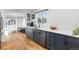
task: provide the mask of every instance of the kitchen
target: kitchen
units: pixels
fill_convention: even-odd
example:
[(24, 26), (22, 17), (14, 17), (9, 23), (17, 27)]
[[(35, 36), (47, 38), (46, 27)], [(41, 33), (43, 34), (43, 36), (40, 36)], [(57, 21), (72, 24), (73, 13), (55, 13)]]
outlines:
[[(78, 41), (79, 37), (79, 15), (78, 17), (79, 13), (79, 10), (77, 9), (24, 9), (26, 10), (21, 9), (23, 10), (19, 9), (18, 10), (17, 9), (13, 10), (1, 10), (1, 14), (0, 19), (2, 16), (3, 21), (3, 25), (2, 32), (0, 33), (4, 34), (0, 37), (2, 37), (1, 42), (4, 42), (8, 40), (6, 39), (5, 41), (4, 36), (8, 36), (10, 32), (11, 33), (23, 32), (21, 33), (23, 33), (34, 42), (38, 45), (40, 45), (40, 49), (36, 49), (38, 50), (42, 49), (47, 50), (78, 50), (79, 48), (79, 39)], [(17, 36), (16, 34), (12, 35), (15, 36), (15, 35)], [(0, 46), (3, 47), (3, 44)], [(19, 38), (21, 36), (20, 34)], [(7, 49), (6, 47), (5, 51)], [(16, 50), (15, 47), (14, 50)], [(33, 49), (28, 49), (31, 50)], [(23, 49), (25, 49), (24, 47)], [(44, 48), (41, 48), (42, 47)]]

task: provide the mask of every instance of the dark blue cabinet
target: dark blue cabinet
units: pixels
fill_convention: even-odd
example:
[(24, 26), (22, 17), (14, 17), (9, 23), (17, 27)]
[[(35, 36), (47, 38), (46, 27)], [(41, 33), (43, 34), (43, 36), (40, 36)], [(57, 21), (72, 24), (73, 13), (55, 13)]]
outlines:
[(31, 28), (26, 28), (25, 32), (26, 30), (26, 34), (29, 38), (33, 39), (33, 31), (35, 31)]
[(79, 38), (72, 37), (68, 37), (67, 40), (68, 41), (68, 45), (69, 49), (75, 50), (78, 49), (79, 51)]
[(46, 32), (46, 38), (45, 47), (49, 49), (54, 49), (54, 34), (49, 32)]
[(34, 41), (35, 41), (39, 44), (43, 46), (45, 46), (45, 31), (35, 29), (34, 32)]
[(79, 38), (69, 36), (56, 33), (46, 32), (46, 42), (44, 43), (46, 43), (45, 47), (49, 49), (62, 50), (79, 50)]
[(55, 36), (54, 35), (55, 43), (55, 49), (59, 50), (63, 50), (67, 49), (67, 44), (68, 46), (67, 41), (64, 35), (58, 34), (54, 34)]
[(79, 38), (69, 36), (61, 34), (50, 32), (45, 31), (32, 28), (26, 28), (26, 33), (28, 36), (29, 37), (36, 42), (41, 45), (51, 50), (55, 49), (56, 50), (71, 50), (69, 49), (73, 50), (71, 49), (75, 50), (77, 49), (78, 51), (79, 49)]
[(46, 46), (49, 50), (50, 49), (63, 50), (68, 49), (67, 45), (68, 47), (68, 44), (65, 36), (60, 34), (48, 32), (46, 32)]
[(37, 31), (38, 30), (34, 29), (33, 34), (33, 40), (36, 41), (37, 41)]
[(29, 29), (30, 31), (30, 38), (33, 39), (33, 32), (34, 30), (33, 29)]
[(26, 26), (25, 30), (25, 34), (27, 34), (27, 30), (28, 30)]
[(26, 34), (29, 38), (30, 37), (30, 33), (29, 28), (26, 28), (25, 32), (26, 30)]

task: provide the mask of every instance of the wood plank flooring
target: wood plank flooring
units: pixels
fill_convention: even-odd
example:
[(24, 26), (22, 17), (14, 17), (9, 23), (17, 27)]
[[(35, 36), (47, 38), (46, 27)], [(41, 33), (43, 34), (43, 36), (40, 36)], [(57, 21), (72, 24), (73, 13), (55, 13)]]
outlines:
[(47, 50), (47, 49), (41, 46), (27, 37), (28, 36), (23, 33), (20, 32), (17, 32), (9, 34), (9, 36), (5, 38), (7, 40), (3, 42), (1, 44), (1, 50)]

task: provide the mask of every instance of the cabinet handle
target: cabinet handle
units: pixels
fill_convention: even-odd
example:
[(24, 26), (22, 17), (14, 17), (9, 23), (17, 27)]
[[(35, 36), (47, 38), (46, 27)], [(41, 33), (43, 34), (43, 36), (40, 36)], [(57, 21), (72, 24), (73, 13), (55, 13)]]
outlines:
[(38, 32), (39, 35), (41, 35), (41, 32)]

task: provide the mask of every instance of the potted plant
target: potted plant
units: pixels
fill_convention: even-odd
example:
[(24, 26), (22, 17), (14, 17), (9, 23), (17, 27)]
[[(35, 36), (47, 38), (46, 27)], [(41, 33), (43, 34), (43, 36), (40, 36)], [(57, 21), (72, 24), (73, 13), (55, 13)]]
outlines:
[(73, 31), (73, 35), (79, 35), (79, 28), (75, 28)]

